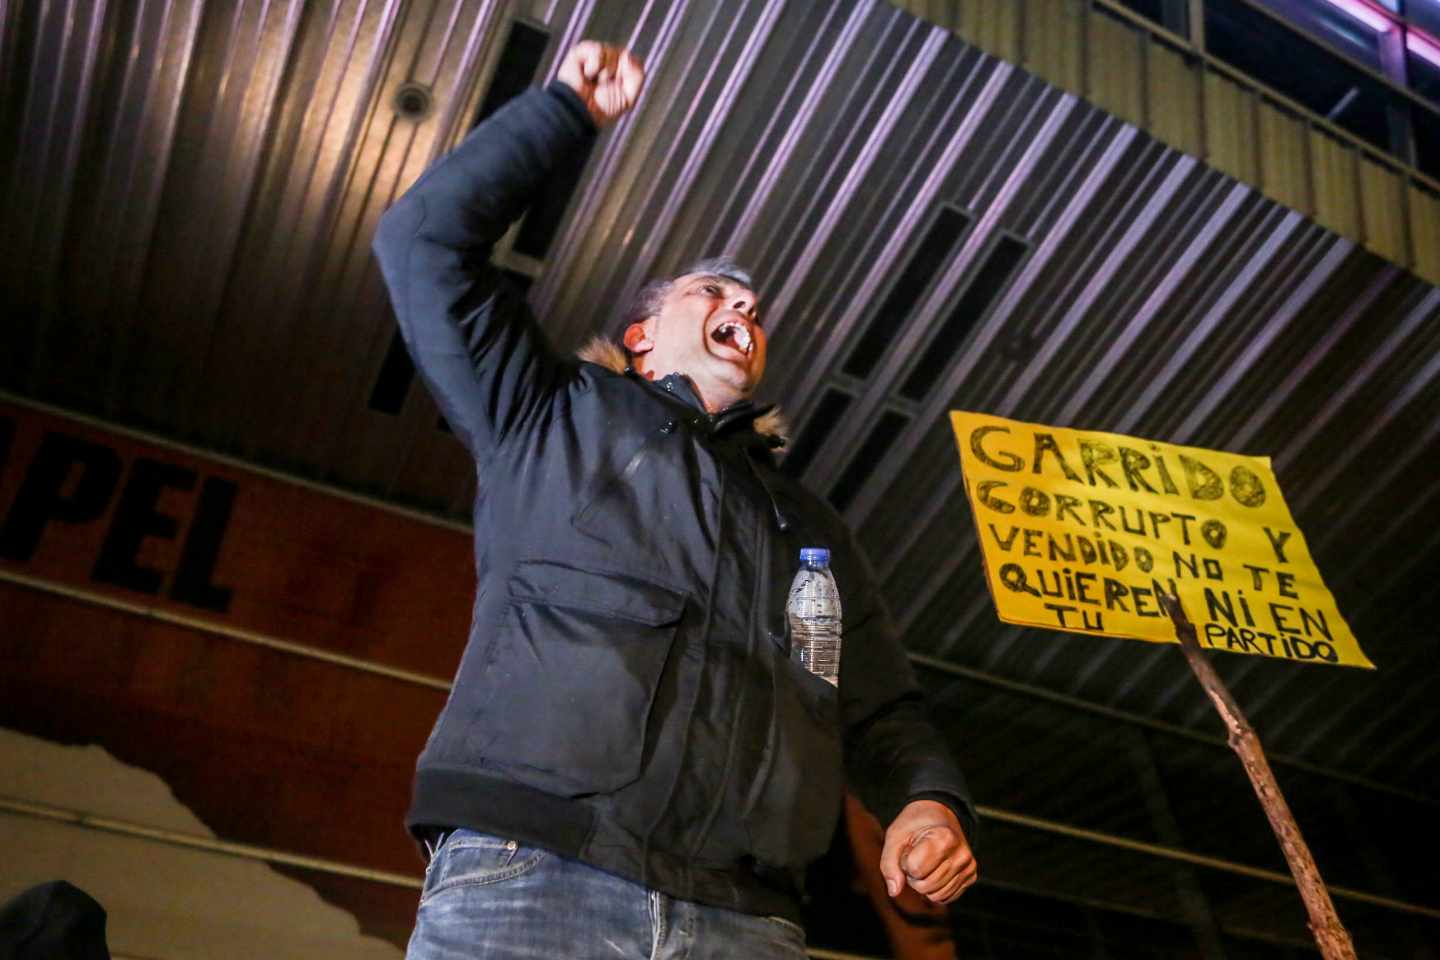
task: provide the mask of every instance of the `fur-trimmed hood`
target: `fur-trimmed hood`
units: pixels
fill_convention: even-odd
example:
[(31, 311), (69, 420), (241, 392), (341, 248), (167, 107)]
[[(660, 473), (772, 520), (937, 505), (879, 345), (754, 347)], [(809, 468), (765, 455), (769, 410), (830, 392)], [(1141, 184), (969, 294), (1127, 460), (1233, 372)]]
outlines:
[[(626, 353), (610, 339), (598, 335), (593, 337), (577, 350), (576, 355), (579, 360), (595, 364), (622, 375), (630, 365)], [(756, 433), (780, 441), (782, 448), (788, 445), (790, 439), (788, 421), (778, 407), (773, 407), (753, 420), (753, 428)]]

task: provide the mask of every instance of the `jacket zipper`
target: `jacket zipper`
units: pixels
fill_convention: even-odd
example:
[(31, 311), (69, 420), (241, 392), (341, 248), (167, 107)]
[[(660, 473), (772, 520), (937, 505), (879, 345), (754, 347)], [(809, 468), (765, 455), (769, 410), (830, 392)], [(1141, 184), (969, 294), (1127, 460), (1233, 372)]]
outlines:
[(790, 521), (781, 508), (773, 491), (748, 451), (742, 451), (742, 455), (749, 466), (751, 472), (765, 493), (769, 501), (776, 526), (779, 532), (784, 533), (790, 529)]
[(605, 493), (613, 487), (625, 484), (637, 473), (649, 457), (654, 443), (658, 437), (672, 433), (678, 424), (672, 418), (647, 436), (621, 471), (596, 489), (596, 493), (574, 518), (574, 523), (579, 523), (588, 518), (598, 502), (602, 500)]

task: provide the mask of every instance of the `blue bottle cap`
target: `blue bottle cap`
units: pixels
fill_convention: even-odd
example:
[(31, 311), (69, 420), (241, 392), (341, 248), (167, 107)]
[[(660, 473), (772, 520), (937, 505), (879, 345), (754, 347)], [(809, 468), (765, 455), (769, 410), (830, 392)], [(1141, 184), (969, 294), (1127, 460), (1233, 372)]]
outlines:
[(824, 565), (828, 565), (830, 554), (829, 548), (817, 547), (808, 547), (800, 549), (800, 560), (802, 564)]

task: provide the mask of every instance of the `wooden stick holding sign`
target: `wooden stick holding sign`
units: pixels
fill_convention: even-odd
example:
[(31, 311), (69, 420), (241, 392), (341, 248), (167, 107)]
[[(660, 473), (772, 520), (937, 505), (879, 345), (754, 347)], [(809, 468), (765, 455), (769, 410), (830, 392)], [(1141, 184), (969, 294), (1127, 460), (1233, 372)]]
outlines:
[(1161, 592), (1158, 599), (1172, 621), (1184, 655), (1203, 688), (1214, 704), (1227, 730), (1229, 744), (1239, 757), (1275, 833), (1297, 885), (1308, 914), (1310, 929), (1325, 960), (1354, 960), (1356, 953), (1348, 933), (1342, 924), (1315, 862), (1269, 765), (1258, 737), (1221, 678), (1202, 652), (1194, 625), (1189, 621), (1177, 594)]

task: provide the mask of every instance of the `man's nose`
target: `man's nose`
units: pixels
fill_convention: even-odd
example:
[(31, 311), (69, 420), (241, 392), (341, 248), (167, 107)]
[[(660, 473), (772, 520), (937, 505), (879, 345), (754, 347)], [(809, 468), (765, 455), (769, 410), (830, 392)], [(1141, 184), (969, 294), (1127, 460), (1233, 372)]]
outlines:
[(735, 301), (733, 309), (744, 314), (748, 317), (753, 317), (755, 311), (753, 303), (743, 298)]

